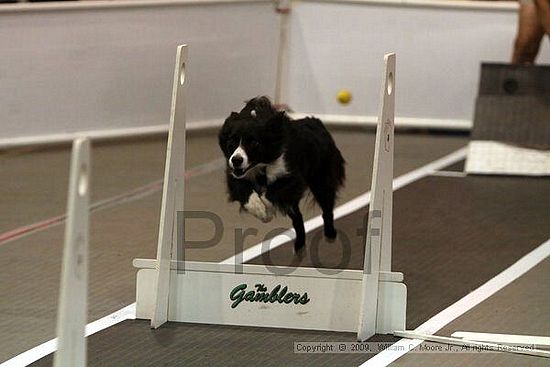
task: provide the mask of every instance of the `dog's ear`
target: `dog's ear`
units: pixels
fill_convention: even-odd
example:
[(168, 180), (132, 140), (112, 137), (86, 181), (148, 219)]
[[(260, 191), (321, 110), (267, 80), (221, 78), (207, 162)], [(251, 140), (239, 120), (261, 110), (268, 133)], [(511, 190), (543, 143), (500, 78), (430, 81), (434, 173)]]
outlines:
[(228, 127), (229, 123), (235, 120), (239, 117), (239, 114), (235, 112), (231, 112), (231, 114), (225, 119), (223, 124), (222, 127), (222, 131), (226, 129)]
[(271, 116), (267, 122), (267, 124), (272, 126), (275, 125), (281, 125), (286, 118), (286, 115), (284, 111), (278, 111), (272, 116)]
[(239, 117), (239, 113), (235, 112), (231, 112), (231, 113), (225, 120), (223, 126), (225, 126), (230, 122), (235, 120)]
[(267, 111), (271, 111), (273, 108), (271, 102), (267, 96), (261, 96), (254, 99), (256, 107), (256, 109), (258, 109)]
[(218, 134), (218, 138), (220, 147), (223, 145), (223, 141), (226, 139), (229, 134), (230, 128), (230, 122), (235, 120), (235, 119), (239, 117), (239, 114), (235, 112), (231, 112), (230, 116), (227, 117), (224, 122), (223, 125)]
[(262, 116), (266, 116), (270, 115), (275, 112), (275, 110), (268, 97), (264, 96), (260, 96), (251, 99), (251, 100), (244, 102), (246, 103), (245, 107), (240, 112), (248, 114), (252, 111), (256, 111), (256, 113)]

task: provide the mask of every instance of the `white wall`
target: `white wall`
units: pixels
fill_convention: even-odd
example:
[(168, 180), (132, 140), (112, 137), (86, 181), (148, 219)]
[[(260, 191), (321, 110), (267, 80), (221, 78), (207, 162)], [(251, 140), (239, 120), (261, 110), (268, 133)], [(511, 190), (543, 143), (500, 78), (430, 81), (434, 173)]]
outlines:
[(188, 121), (193, 122), (224, 118), (232, 109), (239, 108), (245, 98), (261, 94), (274, 94), (278, 32), (278, 18), (270, 1), (249, 1), (201, 4), (173, 1), (139, 6), (108, 6), (78, 6), (76, 2), (57, 6), (32, 4), (0, 7), (0, 141), (9, 141), (13, 138), (87, 130), (150, 126), (169, 123), (170, 101), (176, 46), (188, 42), (190, 56), (187, 72), (189, 84)]
[[(129, 0), (5, 5), (0, 7), (0, 147), (30, 141), (42, 141), (45, 135), (67, 138), (66, 133), (94, 130), (109, 134), (116, 130), (145, 132), (165, 129), (169, 115), (171, 84), (176, 45), (186, 41), (190, 46), (188, 120), (191, 124), (199, 122), (221, 122), (228, 112), (239, 107), (244, 99), (259, 94), (274, 95), (279, 31), (279, 19), (270, 0)], [(286, 102), (297, 112), (336, 115), (347, 121), (363, 121), (363, 116), (375, 116), (377, 112), (384, 52), (397, 51), (397, 122), (409, 118), (415, 122), (432, 119), (432, 125), (472, 120), (480, 61), (509, 61), (516, 28), (516, 11), (513, 3), (495, 3), (422, 0), (356, 1), (295, 1), (291, 16)], [(335, 101), (335, 94), (341, 88), (351, 89), (354, 101), (344, 108)], [(540, 62), (550, 62), (550, 50), (545, 39)]]
[[(477, 91), (479, 70), (481, 61), (509, 62), (516, 29), (516, 9), (512, 6), (488, 7), (487, 3), (478, 7), (424, 6), (403, 4), (399, 5), (380, 2), (324, 2), (308, 1), (296, 4), (291, 18), (288, 102), (291, 108), (302, 113), (357, 115), (377, 115), (384, 54), (394, 50), (397, 54), (397, 79), (396, 116), (417, 119), (434, 119), (435, 123), (446, 123), (440, 120), (471, 120)], [(335, 96), (340, 88), (348, 88), (355, 98), (349, 106), (338, 105)], [(548, 42), (544, 40), (544, 51), (539, 58), (540, 62), (550, 62)]]

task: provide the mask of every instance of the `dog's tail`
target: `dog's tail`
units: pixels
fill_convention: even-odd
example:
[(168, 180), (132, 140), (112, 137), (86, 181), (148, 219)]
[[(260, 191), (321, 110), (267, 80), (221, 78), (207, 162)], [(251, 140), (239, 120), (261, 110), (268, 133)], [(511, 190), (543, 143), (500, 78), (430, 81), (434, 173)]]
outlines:
[(333, 161), (334, 173), (334, 178), (335, 190), (338, 191), (344, 185), (346, 177), (345, 167), (346, 163), (338, 148), (336, 148), (333, 156), (334, 162)]

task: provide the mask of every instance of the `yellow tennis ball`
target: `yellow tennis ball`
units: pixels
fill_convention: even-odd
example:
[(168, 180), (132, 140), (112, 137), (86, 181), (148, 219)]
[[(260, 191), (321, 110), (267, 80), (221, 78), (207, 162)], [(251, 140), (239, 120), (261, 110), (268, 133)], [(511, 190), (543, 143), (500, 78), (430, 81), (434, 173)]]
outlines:
[(341, 89), (337, 94), (337, 99), (339, 103), (343, 104), (347, 104), (352, 100), (352, 96), (351, 92), (345, 89)]

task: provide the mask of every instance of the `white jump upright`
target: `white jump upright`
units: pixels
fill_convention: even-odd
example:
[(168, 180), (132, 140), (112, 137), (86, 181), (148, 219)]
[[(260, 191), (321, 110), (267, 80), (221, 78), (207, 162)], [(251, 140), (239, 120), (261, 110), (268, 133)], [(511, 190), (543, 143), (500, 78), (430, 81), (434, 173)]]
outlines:
[(176, 213), (184, 209), (185, 157), (185, 141), (186, 137), (185, 118), (185, 98), (187, 51), (187, 45), (179, 45), (177, 50), (173, 84), (169, 131), (167, 147), (160, 218), (158, 242), (157, 248), (156, 277), (155, 285), (153, 291), (154, 306), (151, 317), (151, 327), (156, 328), (165, 323), (168, 319), (169, 286), (171, 282), (170, 261), (177, 258), (177, 238)]
[(86, 365), (86, 348), (85, 329), (87, 321), (88, 262), (89, 214), (89, 183), (90, 161), (90, 143), (88, 139), (80, 138), (73, 141), (70, 176), (63, 257), (57, 323), (57, 350), (54, 357), (54, 367), (80, 367)]
[[(179, 46), (177, 53), (169, 137), (168, 143), (158, 245), (157, 259), (134, 259), (134, 266), (138, 268), (136, 296), (136, 318), (151, 319), (151, 327), (158, 327), (168, 321), (334, 331), (358, 332), (358, 338), (363, 340), (375, 333), (391, 333), (405, 328), (406, 290), (401, 273), (391, 272), (391, 186), (393, 171), (393, 122), (395, 59), (394, 54), (386, 56), (386, 70), (384, 76), (381, 114), (378, 126), (373, 182), (373, 204), (369, 218), (366, 254), (374, 254), (367, 257), (365, 270), (270, 267), (246, 264), (240, 265), (238, 273), (233, 264), (186, 261), (182, 264), (177, 261), (177, 244), (184, 234), (177, 233), (176, 212), (183, 209), (185, 130), (183, 98), (184, 84), (184, 65), (186, 61), (186, 47)], [(183, 265), (184, 271), (178, 271), (178, 265)], [(375, 242), (377, 229), (379, 237)]]
[(374, 335), (377, 329), (377, 313), (379, 296), (379, 272), (391, 272), (392, 230), (392, 203), (393, 191), (392, 186), (393, 174), (394, 134), (395, 78), (395, 53), (385, 55), (385, 71), (380, 94), (380, 107), (375, 144), (375, 150), (370, 202), (366, 238), (362, 295), (359, 321), (358, 340), (364, 340)]

